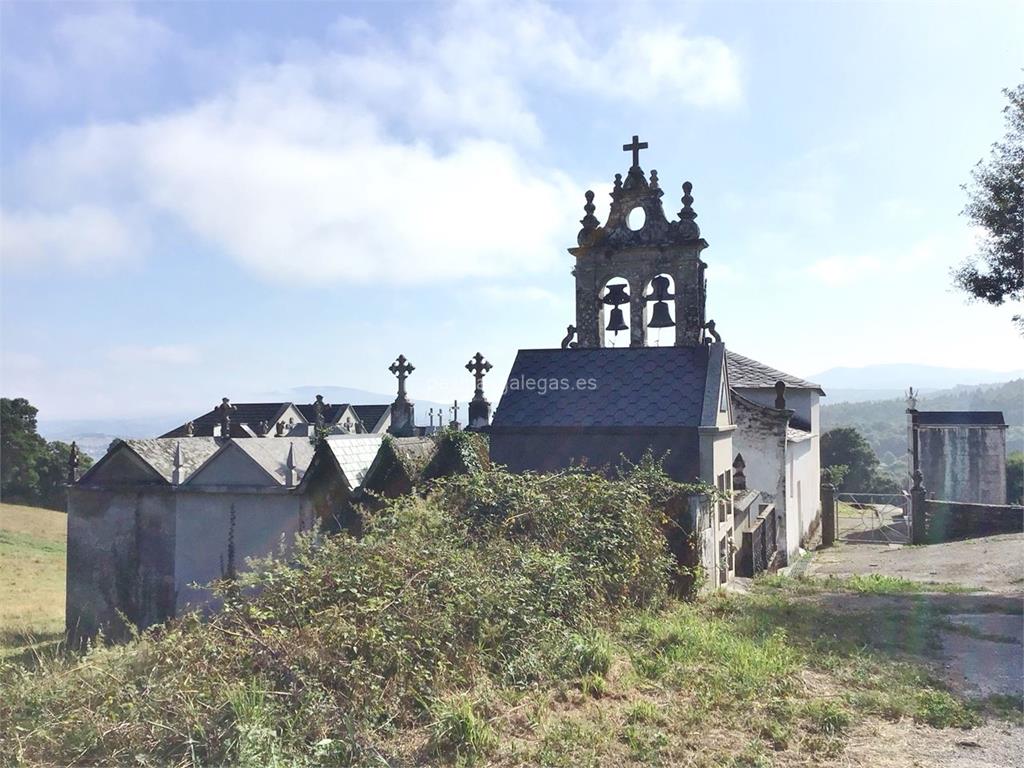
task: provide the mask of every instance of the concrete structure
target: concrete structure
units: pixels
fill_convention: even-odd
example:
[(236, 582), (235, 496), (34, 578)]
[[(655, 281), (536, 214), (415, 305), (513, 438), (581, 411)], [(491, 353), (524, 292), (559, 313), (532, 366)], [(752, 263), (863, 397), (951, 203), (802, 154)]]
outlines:
[(330, 404), (324, 402), (322, 396), (317, 395), (315, 403), (301, 404), (285, 402), (247, 403), (233, 404), (225, 397), (220, 405), (160, 436), (165, 438), (196, 437), (200, 436), (241, 438), (254, 437), (306, 437), (314, 435), (318, 426), (329, 435), (385, 433), (390, 425), (390, 408), (388, 404), (374, 405)]
[(120, 441), (75, 484), (68, 488), (67, 627), (75, 637), (88, 637), (100, 630), (115, 637), (126, 630), (118, 612), (139, 628), (163, 621), (193, 607), (212, 606), (210, 590), (199, 585), (233, 575), (244, 567), (245, 559), (287, 550), (297, 532), (321, 527), (326, 500), (338, 505), (357, 490), (380, 447), (381, 434), (330, 437), (321, 443), (320, 453), (337, 457), (333, 463), (319, 458), (316, 483), (303, 481), (315, 455), (309, 438), (225, 439), (202, 437)]
[(947, 501), (1000, 505), (1006, 504), (1006, 424), (1001, 412), (918, 411), (913, 408), (908, 409), (910, 472), (920, 471), (931, 498)]
[[(647, 145), (636, 138), (622, 149), (632, 152), (632, 164), (625, 178), (616, 173), (608, 219), (602, 226), (594, 215), (593, 193), (588, 191), (576, 247), (568, 249), (575, 258), (576, 319), (557, 350), (520, 350), (490, 430), (492, 460), (516, 470), (554, 471), (574, 464), (613, 469), (624, 459), (636, 462), (647, 450), (663, 460), (667, 474), (680, 481), (704, 480), (732, 499), (734, 466), (743, 472), (744, 488), (756, 494), (740, 515), (728, 500), (693, 518), (713, 584), (725, 581), (733, 574), (741, 534), (755, 526), (763, 546), (777, 547), (783, 562), (794, 555), (820, 518), (819, 485), (820, 459), (819, 398), (825, 394), (820, 387), (726, 350), (713, 321), (706, 320), (705, 242), (695, 221), (691, 183), (683, 183), (682, 207), (675, 222), (666, 219), (657, 172), (644, 175), (637, 154)], [(766, 525), (761, 514), (770, 511), (774, 518)], [(767, 533), (776, 533), (776, 541), (764, 544)]]

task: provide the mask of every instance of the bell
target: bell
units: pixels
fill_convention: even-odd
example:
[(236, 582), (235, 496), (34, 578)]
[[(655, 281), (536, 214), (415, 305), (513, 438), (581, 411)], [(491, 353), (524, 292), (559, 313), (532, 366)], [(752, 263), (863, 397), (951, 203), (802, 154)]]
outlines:
[(645, 297), (645, 301), (664, 301), (676, 298), (669, 290), (670, 282), (668, 277), (660, 275), (653, 278), (651, 282), (652, 286), (652, 292)]
[(624, 321), (623, 311), (617, 307), (615, 307), (611, 310), (610, 319), (608, 324), (606, 330), (615, 332), (616, 334), (620, 331), (628, 328)]
[(657, 301), (654, 305), (650, 322), (648, 323), (648, 327), (657, 328), (674, 327), (675, 323), (670, 316), (668, 304), (663, 301)]
[(606, 305), (617, 306), (629, 303), (630, 298), (626, 292), (626, 284), (615, 284), (608, 286), (608, 292), (601, 301)]

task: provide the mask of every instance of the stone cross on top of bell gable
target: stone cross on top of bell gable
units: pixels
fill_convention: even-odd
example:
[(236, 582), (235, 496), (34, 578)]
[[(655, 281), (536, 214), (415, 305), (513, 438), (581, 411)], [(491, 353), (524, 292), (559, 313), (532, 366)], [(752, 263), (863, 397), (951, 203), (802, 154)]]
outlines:
[(633, 135), (631, 144), (623, 144), (623, 151), (632, 151), (632, 163), (631, 168), (639, 168), (639, 154), (640, 150), (645, 149), (649, 146), (647, 142), (640, 142), (638, 135)]
[(220, 405), (213, 410), (218, 413), (220, 420), (220, 429), (222, 437), (230, 437), (231, 425), (231, 413), (237, 410), (237, 406), (231, 404), (229, 398), (223, 397)]

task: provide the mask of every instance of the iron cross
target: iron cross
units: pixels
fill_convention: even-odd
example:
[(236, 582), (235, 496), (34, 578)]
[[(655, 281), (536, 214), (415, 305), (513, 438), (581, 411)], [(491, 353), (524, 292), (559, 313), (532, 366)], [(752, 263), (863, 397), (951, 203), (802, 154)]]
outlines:
[(237, 410), (237, 406), (230, 404), (229, 398), (224, 397), (221, 404), (214, 410), (219, 413), (221, 425), (221, 437), (230, 437), (231, 412)]
[(648, 142), (640, 142), (637, 134), (632, 137), (632, 143), (623, 145), (623, 151), (632, 151), (632, 167), (639, 167), (639, 150), (648, 148)]
[(475, 394), (482, 396), (483, 390), (482, 383), (484, 375), (491, 370), (493, 366), (483, 357), (481, 353), (477, 352), (473, 358), (466, 364), (465, 368), (475, 376)]
[(405, 383), (406, 378), (416, 369), (407, 360), (401, 353), (394, 363), (389, 367), (390, 372), (397, 376), (399, 385), (398, 390), (398, 395), (399, 399), (404, 399), (406, 394)]

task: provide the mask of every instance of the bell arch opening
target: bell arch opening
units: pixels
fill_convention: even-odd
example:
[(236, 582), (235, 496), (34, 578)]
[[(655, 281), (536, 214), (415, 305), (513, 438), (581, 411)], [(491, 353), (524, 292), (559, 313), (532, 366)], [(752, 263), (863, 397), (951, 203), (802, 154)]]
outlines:
[(645, 346), (674, 346), (676, 341), (677, 324), (675, 303), (676, 283), (672, 276), (666, 273), (662, 273), (653, 277), (644, 287), (644, 330)]
[(630, 294), (628, 280), (622, 277), (614, 277), (607, 279), (599, 293), (601, 305), (601, 347), (628, 347), (630, 343)]

